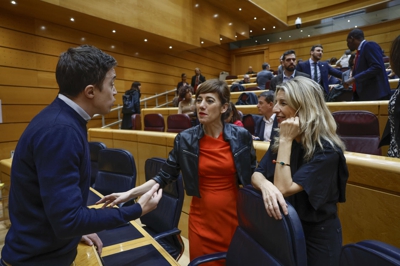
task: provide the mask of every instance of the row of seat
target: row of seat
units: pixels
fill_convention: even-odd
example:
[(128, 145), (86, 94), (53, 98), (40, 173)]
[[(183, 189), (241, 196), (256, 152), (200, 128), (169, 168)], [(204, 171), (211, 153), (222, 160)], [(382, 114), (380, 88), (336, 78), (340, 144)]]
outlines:
[[(337, 124), (337, 133), (345, 144), (347, 151), (376, 155), (381, 155), (381, 150), (378, 146), (380, 141), (379, 122), (378, 118), (373, 113), (366, 111), (356, 110), (354, 111), (337, 111), (332, 113), (333, 116)], [(247, 114), (243, 116), (242, 121), (244, 126), (250, 133), (254, 135), (258, 116), (256, 115)]]
[[(140, 218), (145, 230), (177, 261), (183, 253), (184, 249), (184, 244), (180, 235), (181, 231), (178, 229), (178, 225), (182, 210), (184, 197), (184, 191), (182, 178), (180, 175), (176, 181), (166, 186), (163, 190), (163, 195), (156, 209)], [(100, 142), (89, 142), (92, 169), (91, 186), (103, 195), (129, 190), (135, 187), (137, 174), (134, 158), (130, 152), (123, 149), (114, 149), (106, 148), (106, 145)], [(159, 171), (162, 165), (165, 163), (165, 159), (153, 157), (146, 160), (145, 165), (145, 171), (146, 181), (152, 179)], [(127, 206), (134, 203), (133, 200), (118, 206), (120, 207)], [(94, 204), (97, 201), (89, 198), (88, 205)]]
[[(188, 115), (184, 114), (170, 114), (167, 119), (167, 132), (179, 133), (180, 132), (191, 127), (192, 127), (192, 120)], [(157, 113), (147, 114), (144, 117), (144, 130), (149, 131), (165, 132), (165, 123), (164, 119), (162, 115)], [(131, 116), (132, 124), (132, 130), (141, 130), (142, 127), (141, 122), (141, 118), (140, 114), (134, 114)]]

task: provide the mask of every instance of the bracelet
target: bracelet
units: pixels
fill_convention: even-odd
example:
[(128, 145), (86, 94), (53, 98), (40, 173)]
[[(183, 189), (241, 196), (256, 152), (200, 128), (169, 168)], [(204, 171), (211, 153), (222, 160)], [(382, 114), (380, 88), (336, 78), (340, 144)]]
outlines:
[(272, 160), (272, 163), (275, 164), (279, 164), (283, 166), (289, 166), (291, 165), (283, 162), (277, 162), (276, 160)]

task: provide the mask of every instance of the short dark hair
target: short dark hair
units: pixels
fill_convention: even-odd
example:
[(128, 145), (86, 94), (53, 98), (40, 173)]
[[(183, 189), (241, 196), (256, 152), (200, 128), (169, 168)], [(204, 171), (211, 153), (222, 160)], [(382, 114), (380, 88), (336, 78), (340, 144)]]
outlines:
[(232, 111), (233, 115), (231, 119), (230, 123), (233, 123), (238, 120), (241, 121), (242, 121), (242, 118), (235, 106), (236, 105), (232, 102), (229, 102), (229, 107), (227, 111), (228, 114), (229, 112), (229, 115)]
[(323, 49), (323, 46), (320, 44), (317, 44), (312, 46), (310, 51), (314, 51), (316, 49), (314, 48), (321, 47), (319, 48)]
[[(200, 87), (197, 88), (195, 96), (196, 100), (198, 98), (199, 94), (210, 93), (217, 93), (219, 99), (221, 103), (221, 105), (223, 105), (230, 102), (230, 90), (227, 84), (223, 81), (221, 81), (217, 79), (211, 79), (201, 83)], [(228, 116), (229, 118), (230, 112), (226, 111), (226, 112), (221, 115), (221, 120), (224, 121)]]
[(285, 57), (288, 55), (292, 54), (296, 55), (294, 50), (289, 50), (285, 52), (284, 52), (281, 58), (283, 59), (281, 60), (285, 60)]
[(264, 97), (267, 103), (274, 102), (275, 100), (275, 93), (272, 91), (264, 91), (260, 94), (259, 94), (258, 98), (263, 97)]
[(88, 45), (84, 45), (74, 48), (70, 48), (65, 52), (60, 55), (56, 70), (56, 78), (59, 88), (59, 93), (67, 96), (74, 97), (84, 90), (89, 85), (93, 85), (102, 90), (102, 84), (108, 71), (117, 65), (117, 61), (111, 56), (105, 53), (96, 47)]
[(271, 66), (267, 63), (263, 63), (262, 66), (263, 71), (264, 70), (268, 68), (267, 67)]
[(353, 37), (355, 39), (360, 40), (364, 40), (364, 34), (362, 30), (360, 29), (354, 29), (349, 33), (347, 38), (349, 38)]
[(141, 83), (137, 81), (136, 81), (132, 83), (131, 88), (132, 89), (139, 89), (139, 86), (141, 86)]
[(189, 92), (191, 92), (193, 94), (194, 91), (192, 86), (188, 85), (183, 85), (185, 86), (181, 86), (179, 89), (179, 97), (181, 98), (185, 98), (186, 94)]
[(181, 75), (181, 79), (182, 78), (187, 75), (184, 73), (182, 73)]

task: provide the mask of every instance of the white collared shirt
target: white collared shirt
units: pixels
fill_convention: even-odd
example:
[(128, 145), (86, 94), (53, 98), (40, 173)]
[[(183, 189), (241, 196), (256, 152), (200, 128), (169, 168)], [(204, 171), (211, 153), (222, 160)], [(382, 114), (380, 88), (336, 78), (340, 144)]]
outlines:
[(274, 114), (267, 120), (264, 115), (263, 120), (265, 123), (264, 136), (264, 140), (265, 142), (269, 142), (270, 141), (271, 131), (272, 133), (273, 124), (276, 114)]
[(88, 122), (91, 118), (80, 106), (70, 99), (64, 95), (60, 94), (58, 94), (58, 98), (62, 100), (63, 101), (80, 115), (84, 120)]

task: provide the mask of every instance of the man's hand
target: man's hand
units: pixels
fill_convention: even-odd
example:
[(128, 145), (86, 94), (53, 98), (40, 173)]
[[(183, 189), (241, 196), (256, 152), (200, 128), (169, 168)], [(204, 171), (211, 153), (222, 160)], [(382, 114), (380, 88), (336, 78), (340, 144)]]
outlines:
[(350, 78), (344, 82), (343, 83), (343, 87), (346, 89), (348, 89), (350, 85), (351, 86), (355, 81), (356, 80), (352, 77), (353, 78)]
[(97, 249), (98, 254), (101, 256), (103, 244), (101, 240), (96, 233), (91, 234), (82, 236), (81, 241), (90, 246), (95, 245)]

